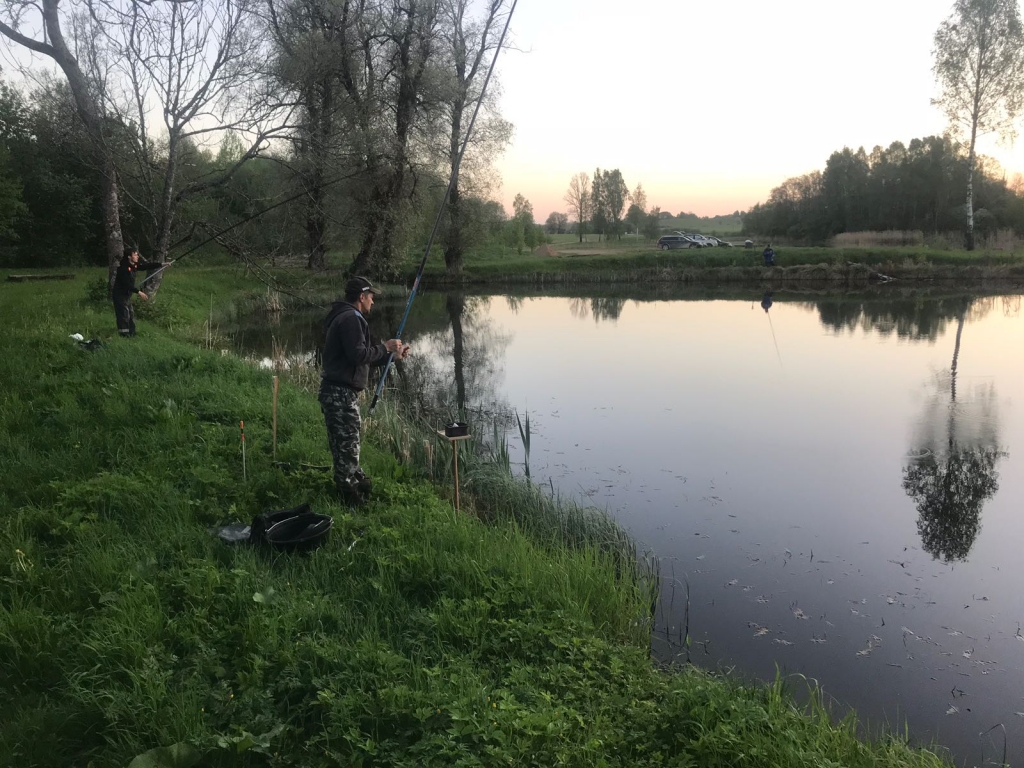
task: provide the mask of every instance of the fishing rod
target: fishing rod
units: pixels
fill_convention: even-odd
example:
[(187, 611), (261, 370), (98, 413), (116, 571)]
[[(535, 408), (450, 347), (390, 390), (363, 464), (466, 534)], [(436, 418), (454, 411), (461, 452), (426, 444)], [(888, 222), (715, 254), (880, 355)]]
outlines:
[[(425, 267), (448, 200), (457, 178), (458, 171), (468, 144), (490, 80), (503, 45), (518, 0), (513, 0), (505, 25), (478, 99), (461, 148), (453, 165), (449, 181), (442, 199), (413, 284), (402, 319), (394, 336), (400, 339), (410, 313), (411, 307), (417, 294)], [(372, 414), (378, 402), (394, 359), (394, 353), (390, 352), (369, 408), (369, 413)]]
[[(174, 264), (187, 257), (209, 243), (214, 241), (231, 231), (275, 209), (299, 199), (307, 195), (309, 190), (303, 190), (302, 192), (279, 202), (243, 219), (216, 233), (187, 251), (181, 256), (169, 262), (147, 275), (146, 281), (150, 280), (158, 274)], [(321, 184), (321, 189), (359, 175), (362, 171), (353, 173), (343, 174)]]

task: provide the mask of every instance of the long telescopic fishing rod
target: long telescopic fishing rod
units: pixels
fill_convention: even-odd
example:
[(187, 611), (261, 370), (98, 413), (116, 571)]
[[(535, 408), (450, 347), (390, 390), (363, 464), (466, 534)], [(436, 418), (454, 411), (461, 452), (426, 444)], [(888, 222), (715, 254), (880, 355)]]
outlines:
[[(277, 208), (300, 199), (308, 194), (308, 189), (284, 200), (280, 201), (221, 230), (187, 251), (182, 255), (155, 270), (145, 278), (148, 281), (164, 270), (195, 252), (204, 246), (236, 228), (253, 220)], [(321, 184), (321, 189), (358, 175), (362, 171), (341, 175)]]
[[(395, 334), (395, 338), (400, 338), (410, 313), (411, 307), (417, 294), (424, 270), (449, 197), (455, 184), (459, 168), (466, 150), (491, 77), (493, 72), (518, 1), (513, 0), (505, 25), (478, 99), (461, 148), (452, 169), (450, 178), (439, 206), (438, 212), (428, 239), (423, 257), (418, 268), (402, 319)], [(369, 413), (372, 414), (378, 402), (394, 359), (394, 352), (389, 354), (369, 408)]]

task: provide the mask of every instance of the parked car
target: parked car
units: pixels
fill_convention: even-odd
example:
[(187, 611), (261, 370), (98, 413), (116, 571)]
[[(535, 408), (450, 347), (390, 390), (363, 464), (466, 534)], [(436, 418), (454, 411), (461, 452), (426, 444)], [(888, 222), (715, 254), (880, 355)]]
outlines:
[(663, 236), (658, 240), (657, 245), (661, 250), (665, 250), (683, 248), (690, 248), (701, 247), (699, 244), (684, 235), (675, 234)]
[(702, 247), (712, 247), (717, 244), (711, 239), (701, 234), (695, 233), (687, 235), (688, 237), (698, 243)]
[(725, 247), (733, 247), (733, 243), (725, 241), (717, 237), (713, 236), (709, 236), (708, 239), (712, 241), (716, 246)]

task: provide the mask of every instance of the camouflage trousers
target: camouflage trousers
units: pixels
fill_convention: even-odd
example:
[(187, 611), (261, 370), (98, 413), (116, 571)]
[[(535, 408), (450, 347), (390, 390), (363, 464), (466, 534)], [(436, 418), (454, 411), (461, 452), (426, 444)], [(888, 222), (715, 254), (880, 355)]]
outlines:
[(343, 495), (350, 493), (359, 481), (365, 477), (359, 465), (361, 429), (361, 416), (358, 403), (359, 393), (347, 387), (323, 382), (319, 392), (319, 400), (324, 416), (329, 445), (333, 458), (334, 478), (337, 489)]

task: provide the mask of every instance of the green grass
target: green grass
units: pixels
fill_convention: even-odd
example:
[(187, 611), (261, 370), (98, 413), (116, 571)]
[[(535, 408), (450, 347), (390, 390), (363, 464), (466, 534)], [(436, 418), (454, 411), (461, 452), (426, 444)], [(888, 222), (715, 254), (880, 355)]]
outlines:
[[(691, 669), (661, 671), (647, 659), (648, 594), (607, 548), (540, 526), (530, 510), (543, 502), (535, 486), (516, 485), (496, 466), (466, 478), (475, 508), (492, 511), (488, 523), (455, 511), (401, 442), (399, 420), (373, 425), (364, 464), (375, 479), (375, 502), (353, 513), (336, 505), (328, 475), (276, 471), (270, 461), (270, 374), (199, 346), (212, 292), (217, 305), (263, 291), (233, 270), (178, 270), (143, 314), (137, 340), (116, 339), (110, 307), (86, 297), (98, 271), (83, 271), (73, 283), (0, 284), (0, 381), (0, 625), (0, 766), (202, 766), (939, 766), (941, 759), (888, 738), (870, 746), (859, 740), (855, 720), (833, 726), (827, 711), (812, 703), (809, 713), (794, 705), (781, 686), (746, 687)], [(335, 517), (330, 543), (308, 557), (268, 555), (220, 544), (206, 528), (305, 501)], [(328, 463), (326, 442), (316, 398), (287, 384), (281, 390), (278, 456), (288, 462)], [(107, 340), (102, 350), (87, 353), (67, 338), (74, 331)], [(248, 482), (242, 482), (238, 420), (246, 420)]]

